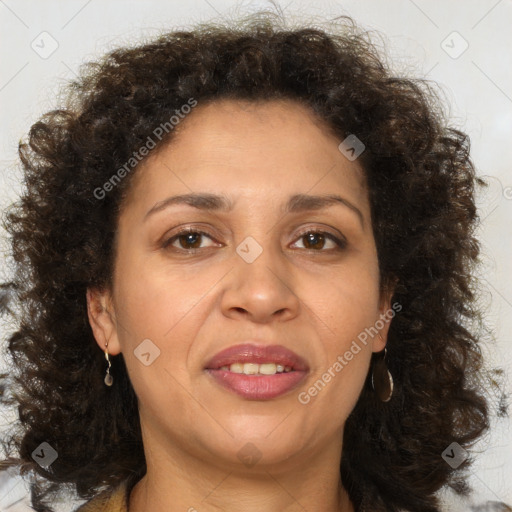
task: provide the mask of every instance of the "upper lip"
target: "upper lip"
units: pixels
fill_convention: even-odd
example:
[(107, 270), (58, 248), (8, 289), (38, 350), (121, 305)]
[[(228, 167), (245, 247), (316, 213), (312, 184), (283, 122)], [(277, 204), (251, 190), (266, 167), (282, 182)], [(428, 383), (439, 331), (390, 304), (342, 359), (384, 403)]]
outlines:
[(216, 354), (206, 365), (206, 369), (217, 369), (223, 366), (229, 366), (234, 363), (247, 363), (251, 362), (256, 364), (273, 363), (291, 367), (294, 371), (308, 371), (308, 366), (304, 359), (286, 347), (279, 345), (258, 345), (251, 343), (245, 343), (229, 347)]

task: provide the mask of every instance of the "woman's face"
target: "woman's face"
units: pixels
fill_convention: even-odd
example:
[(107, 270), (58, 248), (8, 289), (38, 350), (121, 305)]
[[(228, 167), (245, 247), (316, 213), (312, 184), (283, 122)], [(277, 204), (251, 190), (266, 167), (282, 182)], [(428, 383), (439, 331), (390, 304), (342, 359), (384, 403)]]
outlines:
[[(224, 100), (196, 107), (180, 125), (173, 142), (142, 162), (120, 217), (113, 289), (88, 293), (91, 325), (102, 350), (107, 340), (111, 357), (122, 352), (138, 399), (144, 442), (173, 457), (193, 455), (223, 466), (247, 464), (248, 458), (261, 464), (296, 464), (320, 453), (334, 453), (331, 448), (341, 448), (343, 425), (359, 397), (369, 367), (371, 352), (384, 349), (384, 341), (361, 333), (379, 323), (382, 314), (389, 310), (389, 298), (379, 296), (379, 272), (367, 191), (358, 160), (349, 161), (338, 148), (340, 142), (303, 106), (291, 101), (251, 103)], [(171, 200), (181, 195), (196, 196), (193, 201)], [(341, 198), (324, 203), (312, 196)], [(387, 325), (380, 332), (386, 340)], [(193, 233), (177, 235), (186, 228)], [(280, 346), (266, 353), (267, 346)]]

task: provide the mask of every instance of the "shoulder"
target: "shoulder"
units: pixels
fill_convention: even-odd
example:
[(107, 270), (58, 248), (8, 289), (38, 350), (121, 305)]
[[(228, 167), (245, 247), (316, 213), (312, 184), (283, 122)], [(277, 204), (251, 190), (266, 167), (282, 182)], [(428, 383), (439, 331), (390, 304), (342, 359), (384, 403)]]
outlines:
[(75, 512), (128, 512), (128, 495), (131, 488), (126, 480), (117, 487), (112, 490), (106, 490), (100, 493), (87, 502), (85, 503), (75, 510)]

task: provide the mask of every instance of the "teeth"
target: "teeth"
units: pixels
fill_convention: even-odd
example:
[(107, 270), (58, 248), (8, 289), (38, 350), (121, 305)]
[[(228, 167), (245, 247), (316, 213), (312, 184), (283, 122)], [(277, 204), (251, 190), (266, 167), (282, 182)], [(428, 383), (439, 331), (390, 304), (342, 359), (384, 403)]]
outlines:
[(271, 363), (267, 363), (259, 365), (259, 373), (266, 375), (272, 375), (277, 373), (277, 368), (275, 364)]
[(273, 375), (277, 373), (281, 373), (293, 371), (291, 367), (273, 363), (255, 364), (257, 363), (234, 363), (229, 366), (223, 366), (219, 369), (226, 371), (230, 371), (234, 373), (250, 375)]
[(259, 369), (259, 365), (258, 364), (250, 363), (245, 363), (243, 366), (243, 373), (247, 375), (252, 375), (257, 374)]
[(240, 363), (235, 363), (230, 365), (229, 370), (230, 371), (234, 373), (243, 373), (244, 371), (244, 365)]

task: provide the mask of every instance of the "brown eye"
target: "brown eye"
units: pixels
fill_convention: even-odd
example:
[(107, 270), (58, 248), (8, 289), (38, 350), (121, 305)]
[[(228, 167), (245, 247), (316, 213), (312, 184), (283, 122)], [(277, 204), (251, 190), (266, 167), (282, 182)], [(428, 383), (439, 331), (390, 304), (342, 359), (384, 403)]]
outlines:
[[(163, 248), (168, 248), (171, 246), (179, 250), (192, 251), (192, 252), (201, 248), (201, 243), (204, 236), (212, 240), (212, 237), (206, 233), (201, 231), (187, 230), (183, 230), (178, 233), (164, 242)], [(179, 247), (175, 245), (176, 241), (179, 245)]]
[(307, 250), (312, 250), (318, 252), (327, 252), (321, 250), (325, 248), (326, 243), (330, 241), (335, 246), (330, 249), (326, 250), (332, 250), (341, 249), (346, 247), (346, 241), (342, 240), (330, 233), (322, 231), (308, 231), (301, 234), (298, 240), (304, 240), (304, 248)]
[(200, 247), (201, 238), (203, 235), (199, 233), (188, 233), (184, 235), (180, 235), (177, 239), (180, 243), (181, 247), (185, 249), (191, 248), (195, 249)]

